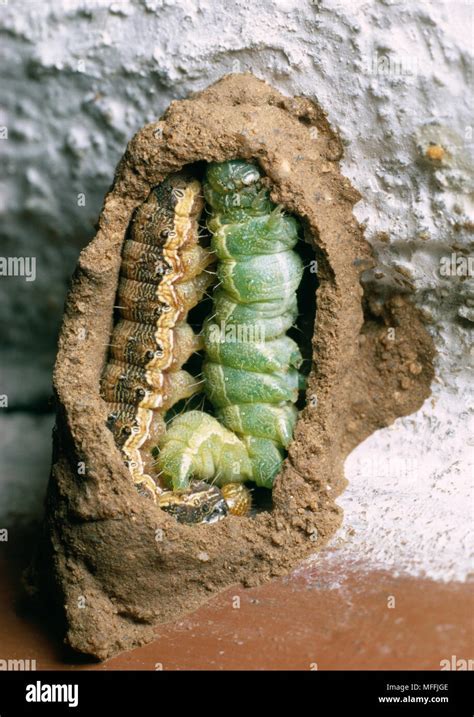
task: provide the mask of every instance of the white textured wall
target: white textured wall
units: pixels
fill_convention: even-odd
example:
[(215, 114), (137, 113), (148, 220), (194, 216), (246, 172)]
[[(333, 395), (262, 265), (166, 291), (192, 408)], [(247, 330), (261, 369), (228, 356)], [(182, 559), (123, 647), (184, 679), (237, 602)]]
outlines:
[[(343, 170), (365, 198), (356, 207), (357, 218), (365, 223), (381, 265), (374, 281), (394, 283), (411, 292), (432, 319), (431, 329), (439, 350), (438, 375), (433, 397), (418, 414), (374, 435), (349, 458), (347, 469), (351, 486), (340, 502), (345, 506), (349, 538), (342, 551), (393, 569), (445, 579), (464, 579), (469, 569), (469, 460), (467, 374), (470, 355), (469, 332), (474, 316), (474, 291), (471, 277), (439, 275), (440, 260), (466, 247), (472, 232), (472, 148), (474, 143), (470, 91), (472, 4), (464, 0), (318, 0), (233, 0), (144, 0), (113, 2), (101, 0), (0, 0), (2, 88), (1, 147), (6, 156), (6, 168), (1, 177), (2, 256), (36, 257), (36, 280), (29, 282), (20, 277), (0, 277), (0, 325), (2, 333), (0, 394), (7, 394), (11, 413), (0, 415), (5, 447), (0, 456), (4, 485), (16, 512), (30, 512), (38, 502), (49, 457), (49, 418), (28, 415), (48, 393), (55, 341), (67, 284), (79, 251), (91, 236), (101, 203), (127, 141), (140, 126), (158, 116), (173, 99), (183, 97), (227, 73), (249, 70), (287, 93), (317, 97), (346, 144)], [(444, 147), (443, 160), (431, 160), (425, 155), (430, 143)], [(11, 438), (28, 436), (30, 450), (20, 452)], [(28, 492), (28, 505), (17, 499)]]

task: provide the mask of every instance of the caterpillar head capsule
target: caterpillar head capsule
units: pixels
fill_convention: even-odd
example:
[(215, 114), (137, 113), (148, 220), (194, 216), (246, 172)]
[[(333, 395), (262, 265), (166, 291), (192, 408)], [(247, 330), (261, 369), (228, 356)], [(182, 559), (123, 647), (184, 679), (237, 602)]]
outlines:
[(212, 524), (225, 517), (229, 511), (227, 503), (219, 489), (203, 481), (191, 481), (188, 489), (179, 491), (166, 491), (159, 496), (158, 503), (161, 508), (175, 517), (181, 523), (193, 524), (200, 523)]

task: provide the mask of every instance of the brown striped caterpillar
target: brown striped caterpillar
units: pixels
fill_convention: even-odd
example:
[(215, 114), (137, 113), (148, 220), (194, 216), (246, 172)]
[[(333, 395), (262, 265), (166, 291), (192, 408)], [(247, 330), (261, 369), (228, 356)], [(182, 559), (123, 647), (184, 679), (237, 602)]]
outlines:
[(198, 387), (196, 379), (181, 368), (191, 354), (201, 348), (202, 341), (186, 322), (187, 312), (199, 302), (214, 277), (205, 270), (213, 260), (212, 253), (200, 245), (198, 239), (198, 220), (203, 207), (200, 183), (183, 172), (170, 177), (152, 191), (147, 199), (137, 210), (123, 248), (117, 299), (118, 320), (113, 329), (109, 354), (101, 382), (101, 393), (109, 408), (108, 423), (121, 450), (134, 482), (141, 492), (156, 498), (157, 485), (150, 474), (152, 461), (151, 449), (165, 429), (164, 413), (180, 400), (194, 394)]

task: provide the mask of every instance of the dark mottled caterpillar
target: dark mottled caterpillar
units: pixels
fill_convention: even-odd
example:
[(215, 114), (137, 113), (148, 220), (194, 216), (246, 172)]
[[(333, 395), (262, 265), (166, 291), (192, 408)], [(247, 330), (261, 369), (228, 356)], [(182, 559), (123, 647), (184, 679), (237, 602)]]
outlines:
[(172, 176), (154, 189), (137, 211), (131, 227), (130, 237), (124, 243), (117, 299), (119, 319), (113, 329), (109, 357), (101, 381), (101, 394), (109, 406), (108, 424), (130, 470), (134, 481), (143, 492), (156, 498), (157, 485), (150, 475), (152, 461), (151, 449), (165, 429), (163, 414), (178, 401), (195, 393), (198, 389), (196, 379), (181, 368), (191, 354), (201, 348), (202, 341), (186, 322), (187, 312), (199, 302), (214, 277), (204, 269), (214, 260), (212, 253), (198, 244), (198, 220), (203, 207), (200, 183), (182, 173)]
[(261, 486), (271, 487), (292, 437), (297, 415), (295, 405), (303, 380), (298, 371), (302, 359), (298, 346), (285, 332), (294, 324), (297, 314), (296, 290), (302, 278), (302, 261), (293, 248), (298, 240), (298, 222), (270, 200), (257, 166), (236, 160), (208, 166), (204, 195), (213, 212), (207, 225), (212, 233), (212, 248), (218, 259), (217, 271), (219, 283), (213, 298), (213, 315), (206, 320), (203, 331), (205, 351), (203, 370), (206, 392), (216, 411), (216, 418), (194, 411), (177, 417), (161, 440), (158, 468), (177, 489), (185, 488), (193, 476), (222, 485), (250, 480)]

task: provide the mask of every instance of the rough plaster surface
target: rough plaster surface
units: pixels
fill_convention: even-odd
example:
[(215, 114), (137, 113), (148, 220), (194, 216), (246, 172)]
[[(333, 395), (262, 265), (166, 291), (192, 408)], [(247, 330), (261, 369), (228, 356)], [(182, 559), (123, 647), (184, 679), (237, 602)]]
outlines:
[[(440, 258), (468, 251), (472, 221), (470, 158), (473, 144), (470, 93), (472, 4), (460, 0), (352, 2), (289, 0), (227, 3), (222, 0), (143, 0), (139, 2), (61, 1), (0, 3), (0, 22), (2, 27), (3, 109), (0, 125), (7, 127), (8, 138), (0, 140), (7, 161), (1, 182), (2, 256), (36, 256), (36, 281), (27, 282), (21, 277), (0, 277), (0, 322), (3, 338), (0, 394), (8, 394), (10, 408), (33, 409), (48, 396), (55, 341), (67, 284), (79, 250), (89, 239), (117, 160), (136, 129), (159, 116), (172, 100), (202, 88), (227, 72), (250, 70), (286, 93), (317, 97), (345, 144), (344, 172), (364, 196), (354, 212), (365, 223), (380, 266), (369, 280), (406, 289), (431, 318), (430, 329), (438, 347), (438, 377), (433, 396), (418, 413), (371, 437), (347, 461), (349, 488), (339, 502), (346, 510), (346, 552), (393, 569), (443, 579), (466, 579), (473, 556), (468, 544), (472, 509), (468, 499), (470, 471), (468, 368), (474, 297), (472, 278), (461, 276), (439, 277)], [(26, 419), (31, 446), (49, 445), (48, 422), (6, 415), (6, 437), (23, 436)], [(14, 459), (7, 464), (2, 451), (3, 496), (14, 499), (17, 489), (10, 490)], [(430, 141), (445, 148), (443, 160), (430, 160), (425, 154)], [(31, 483), (46, 479), (34, 463), (28, 463)], [(18, 473), (30, 457), (17, 451)]]

